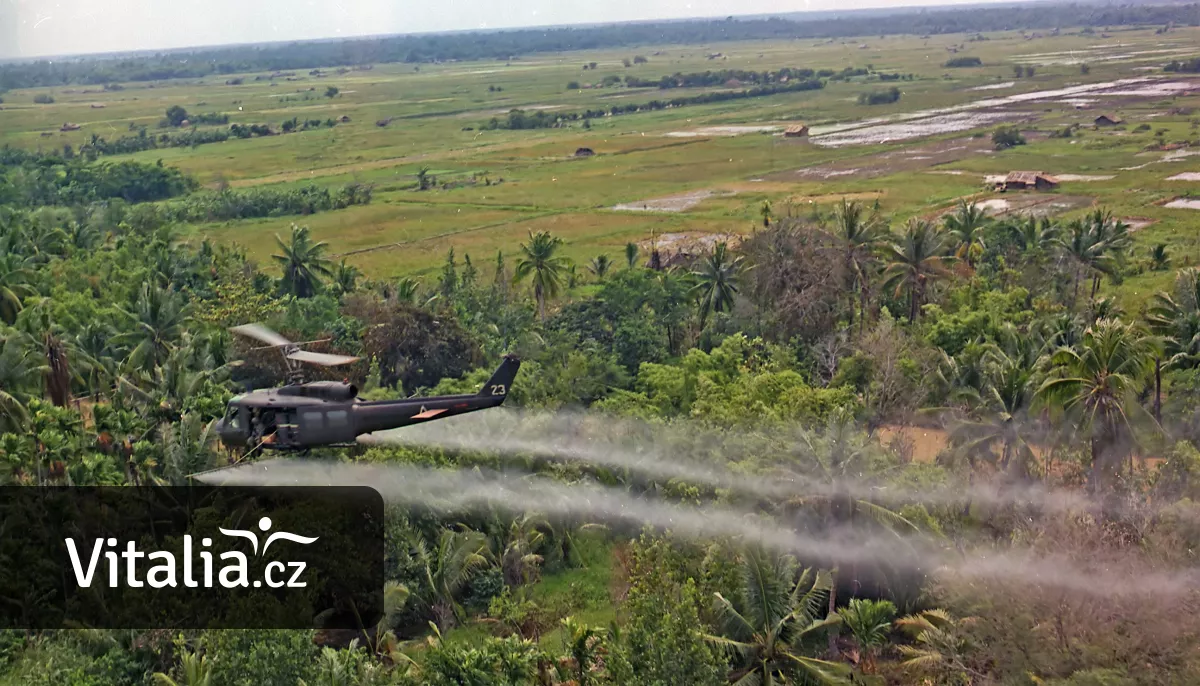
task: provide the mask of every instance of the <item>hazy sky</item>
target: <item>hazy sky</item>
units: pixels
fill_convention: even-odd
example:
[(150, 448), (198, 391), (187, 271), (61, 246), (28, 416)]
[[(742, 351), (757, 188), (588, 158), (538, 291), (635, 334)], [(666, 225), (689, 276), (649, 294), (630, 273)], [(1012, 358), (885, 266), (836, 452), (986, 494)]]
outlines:
[(949, 3), (955, 0), (437, 0), (417, 2), (410, 0), (0, 0), (0, 57), (25, 57), (362, 35), (690, 17)]

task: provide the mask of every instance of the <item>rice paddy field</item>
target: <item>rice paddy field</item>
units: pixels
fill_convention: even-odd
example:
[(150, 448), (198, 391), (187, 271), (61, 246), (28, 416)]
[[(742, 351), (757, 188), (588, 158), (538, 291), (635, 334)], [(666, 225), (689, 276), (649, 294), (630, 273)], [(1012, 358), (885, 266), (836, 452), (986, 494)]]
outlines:
[[(371, 69), (244, 75), (126, 84), (121, 91), (79, 87), (9, 91), (0, 107), (0, 143), (30, 148), (78, 147), (96, 135), (112, 140), (145, 125), (151, 134), (169, 106), (229, 114), (231, 123), (279, 125), (284, 119), (350, 119), (337, 127), (102, 158), (129, 158), (178, 166), (211, 188), (362, 182), (375, 186), (373, 203), (315, 215), (190, 225), (180, 235), (243, 245), (254, 258), (267, 259), (292, 222), (310, 226), (315, 236), (375, 279), (436, 272), (450, 247), (480, 263), (515, 248), (532, 231), (549, 231), (565, 239), (567, 255), (582, 263), (603, 252), (617, 259), (625, 244), (667, 234), (681, 238), (754, 232), (765, 200), (777, 213), (805, 213), (847, 197), (875, 200), (898, 223), (914, 215), (936, 216), (962, 198), (976, 199), (996, 214), (1033, 213), (1067, 217), (1102, 206), (1134, 225), (1140, 253), (1165, 242), (1177, 267), (1200, 261), (1200, 75), (1164, 73), (1163, 64), (1200, 55), (1200, 29), (1111, 28), (1103, 33), (1064, 29), (1058, 36), (1002, 32), (984, 34), (645, 46), (636, 50), (536, 54), (506, 61), (373, 65)], [(487, 122), (514, 109), (570, 112), (700, 94), (717, 89), (592, 87), (610, 76), (658, 80), (665, 75), (727, 69), (765, 71), (784, 67), (822, 69), (868, 68), (875, 74), (831, 81), (822, 89), (613, 116), (547, 129), (485, 130)], [(996, 193), (994, 179), (1014, 170), (1043, 171), (1061, 181), (1052, 191)], [(1135, 306), (1170, 280), (1171, 272), (1147, 272), (1106, 289)], [(989, 136), (1000, 125), (1018, 125), (1028, 144), (997, 152)], [(860, 105), (858, 95), (894, 87), (902, 92), (897, 103)], [(983, 66), (950, 69), (947, 60), (978, 56)], [(417, 190), (417, 173), (423, 169), (438, 181), (431, 190)], [(783, 129), (802, 123), (810, 127), (807, 137), (784, 137)], [(1101, 113), (1121, 120), (1117, 126), (1094, 127)], [(34, 104), (35, 95), (52, 94), (53, 104)], [(878, 73), (905, 75), (898, 81), (880, 82)], [(1056, 134), (1073, 123), (1080, 127), (1068, 138)], [(625, 67), (636, 54), (647, 61)], [(576, 158), (581, 147), (596, 154)]]

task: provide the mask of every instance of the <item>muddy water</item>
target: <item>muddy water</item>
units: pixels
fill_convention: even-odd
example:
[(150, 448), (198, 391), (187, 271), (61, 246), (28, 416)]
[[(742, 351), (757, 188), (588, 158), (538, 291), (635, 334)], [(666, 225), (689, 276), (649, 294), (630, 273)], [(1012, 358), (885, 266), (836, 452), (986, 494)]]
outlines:
[[(1200, 86), (1200, 82), (1186, 79), (1167, 80), (1146, 76), (1104, 82), (1076, 85), (1058, 89), (1035, 91), (979, 100), (950, 107), (925, 110), (905, 114), (867, 119), (841, 124), (813, 127), (810, 132), (810, 139), (814, 144), (829, 147), (887, 142), (982, 126), (1007, 118), (1019, 118), (1023, 114), (1010, 112), (978, 112), (982, 117), (980, 123), (964, 126), (970, 119), (955, 118), (951, 116), (982, 110), (993, 110), (1019, 104), (1039, 101), (1074, 98), (1083, 95), (1105, 95), (1109, 92), (1139, 96), (1152, 97), (1181, 92)], [(852, 131), (860, 133), (858, 137), (847, 135)], [(928, 122), (921, 121), (942, 118), (946, 119)], [(897, 128), (902, 122), (910, 125)]]
[(815, 144), (825, 147), (839, 147), (853, 145), (878, 144), (927, 136), (969, 130), (1002, 121), (1017, 119), (1024, 117), (1022, 113), (990, 111), (948, 114), (910, 121), (876, 125), (825, 135), (813, 140)]

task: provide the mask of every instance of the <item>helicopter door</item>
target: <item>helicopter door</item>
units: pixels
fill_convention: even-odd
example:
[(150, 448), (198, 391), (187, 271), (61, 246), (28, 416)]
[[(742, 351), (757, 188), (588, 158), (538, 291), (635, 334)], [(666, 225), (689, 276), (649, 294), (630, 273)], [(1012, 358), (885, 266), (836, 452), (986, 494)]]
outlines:
[(298, 443), (297, 418), (295, 409), (286, 409), (278, 412), (278, 417), (279, 421), (276, 434), (278, 443), (284, 446), (293, 446)]

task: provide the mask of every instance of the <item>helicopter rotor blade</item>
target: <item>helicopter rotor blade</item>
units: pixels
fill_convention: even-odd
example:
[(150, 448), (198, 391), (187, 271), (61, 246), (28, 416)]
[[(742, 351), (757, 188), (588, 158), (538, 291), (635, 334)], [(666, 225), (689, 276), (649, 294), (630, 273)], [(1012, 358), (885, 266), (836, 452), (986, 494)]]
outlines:
[(338, 366), (352, 363), (359, 360), (359, 357), (328, 354), (301, 350), (293, 352), (287, 355), (288, 359), (325, 366)]
[(255, 339), (274, 347), (287, 347), (293, 345), (292, 342), (268, 328), (260, 324), (248, 324), (239, 326), (233, 327), (229, 331)]

